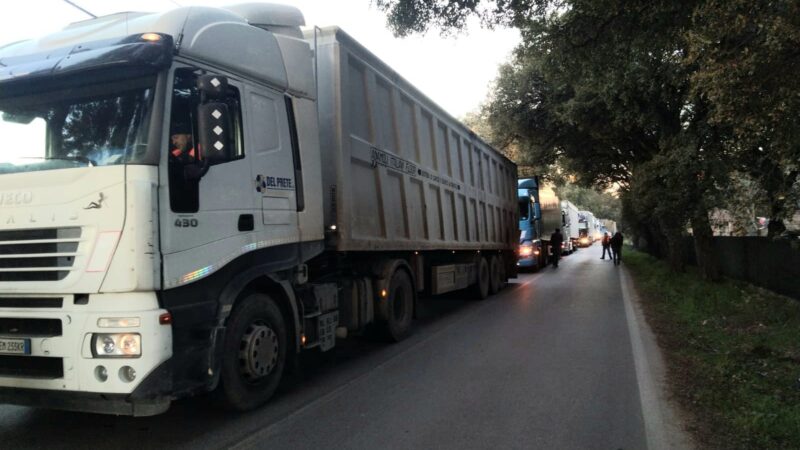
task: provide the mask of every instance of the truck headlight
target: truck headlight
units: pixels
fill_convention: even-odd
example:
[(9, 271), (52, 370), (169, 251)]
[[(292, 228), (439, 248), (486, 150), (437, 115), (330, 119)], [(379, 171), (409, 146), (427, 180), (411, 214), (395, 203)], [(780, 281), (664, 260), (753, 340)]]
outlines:
[(93, 355), (98, 358), (136, 358), (141, 356), (141, 336), (137, 333), (116, 333), (112, 334), (106, 333), (98, 333), (93, 335)]

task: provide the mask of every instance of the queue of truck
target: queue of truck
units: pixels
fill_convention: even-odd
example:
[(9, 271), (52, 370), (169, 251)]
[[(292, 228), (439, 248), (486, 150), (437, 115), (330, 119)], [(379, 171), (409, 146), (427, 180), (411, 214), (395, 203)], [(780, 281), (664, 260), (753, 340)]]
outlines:
[(434, 295), (465, 288), (478, 300), (498, 292), (517, 271), (517, 168), (513, 164), (339, 28), (302, 30), (304, 15), (292, 6), (247, 3), (227, 8), (185, 7), (162, 13), (121, 13), (76, 23), (48, 37), (0, 46), (0, 134), (19, 154), (0, 158), (0, 403), (126, 415), (154, 415), (165, 411), (174, 399), (211, 391), (225, 407), (246, 411), (266, 402), (301, 352), (330, 350), (346, 335), (366, 334), (397, 342), (408, 335), (419, 304)]
[(551, 234), (558, 228), (563, 236), (562, 255), (568, 255), (580, 248), (589, 247), (599, 240), (606, 234), (613, 235), (617, 230), (614, 220), (597, 219), (591, 211), (581, 210), (567, 199), (559, 199), (551, 185), (541, 182), (538, 177), (519, 179), (518, 185), (519, 222), (520, 238), (517, 264), (520, 270), (536, 271), (550, 264), (552, 257), (552, 249), (549, 242)]
[(339, 339), (362, 334), (396, 342), (409, 335), (419, 305), (436, 295), (462, 289), (478, 300), (499, 292), (520, 269), (539, 269), (549, 264), (551, 232), (559, 227), (564, 235), (563, 253), (589, 244), (601, 226), (591, 213), (582, 211), (537, 178), (518, 179), (516, 166), (339, 28), (302, 30), (304, 15), (293, 6), (246, 3), (226, 8), (184, 7), (162, 13), (121, 13), (79, 22), (47, 37), (0, 46), (0, 134), (19, 153), (0, 158), (0, 403), (134, 416), (161, 414), (176, 399), (210, 391), (227, 408), (247, 411), (265, 403), (302, 352), (332, 350)]

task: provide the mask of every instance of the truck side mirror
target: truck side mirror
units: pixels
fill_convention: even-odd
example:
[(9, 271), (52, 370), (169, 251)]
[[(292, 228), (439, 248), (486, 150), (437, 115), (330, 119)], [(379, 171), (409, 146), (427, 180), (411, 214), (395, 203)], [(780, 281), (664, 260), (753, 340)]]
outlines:
[(202, 75), (197, 78), (197, 87), (205, 99), (220, 99), (225, 97), (227, 93), (228, 83), (228, 79), (224, 76), (209, 74), (211, 75)]
[(205, 160), (206, 164), (211, 165), (222, 163), (232, 159), (231, 129), (229, 129), (232, 123), (229, 114), (228, 106), (224, 103), (218, 102), (213, 102), (204, 104), (198, 106), (198, 130), (201, 158)]

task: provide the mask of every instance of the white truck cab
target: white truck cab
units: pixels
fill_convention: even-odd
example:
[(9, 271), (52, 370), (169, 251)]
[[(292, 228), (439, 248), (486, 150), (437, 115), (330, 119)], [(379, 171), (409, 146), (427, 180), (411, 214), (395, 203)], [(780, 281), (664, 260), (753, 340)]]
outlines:
[[(77, 23), (45, 38), (0, 47), (0, 135), (5, 147), (0, 153), (0, 401), (70, 407), (107, 412), (145, 414), (159, 412), (169, 404), (160, 394), (182, 388), (170, 384), (193, 376), (175, 376), (175, 371), (198, 372), (198, 367), (208, 367), (218, 306), (191, 294), (196, 289), (221, 289), (193, 282), (210, 276), (253, 248), (272, 248), (263, 258), (287, 271), (299, 265), (297, 255), (321, 252), (321, 213), (304, 214), (303, 189), (319, 189), (319, 166), (305, 165), (302, 179), (295, 163), (300, 148), (318, 150), (311, 49), (298, 30), (304, 19), (297, 9), (273, 5), (245, 5), (228, 9), (182, 8), (162, 14), (123, 13)], [(208, 347), (205, 351), (172, 352), (188, 346)], [(185, 387), (210, 381), (189, 379)], [(194, 321), (208, 322), (199, 329)], [(260, 45), (241, 45), (254, 40)]]

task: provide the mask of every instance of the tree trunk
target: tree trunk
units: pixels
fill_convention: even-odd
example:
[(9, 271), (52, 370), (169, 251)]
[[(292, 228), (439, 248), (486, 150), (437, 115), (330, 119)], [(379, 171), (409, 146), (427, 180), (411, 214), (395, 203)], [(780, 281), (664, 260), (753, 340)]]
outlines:
[(678, 230), (665, 230), (667, 249), (667, 258), (670, 269), (674, 272), (684, 272), (685, 267), (684, 246), (682, 233)]
[(638, 228), (639, 248), (652, 256), (658, 258), (662, 258), (663, 254), (659, 245), (659, 232), (649, 225), (642, 224)]
[(778, 219), (774, 219), (770, 218), (767, 228), (767, 237), (771, 239), (777, 238), (777, 237), (781, 236), (786, 229), (785, 225), (782, 220)]
[(695, 213), (691, 219), (691, 224), (694, 237), (694, 244), (697, 262), (699, 268), (704, 278), (711, 281), (718, 281), (721, 279), (716, 251), (713, 244), (713, 233), (710, 224), (707, 211), (701, 210)]

